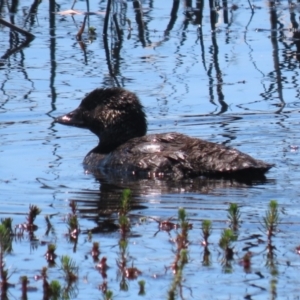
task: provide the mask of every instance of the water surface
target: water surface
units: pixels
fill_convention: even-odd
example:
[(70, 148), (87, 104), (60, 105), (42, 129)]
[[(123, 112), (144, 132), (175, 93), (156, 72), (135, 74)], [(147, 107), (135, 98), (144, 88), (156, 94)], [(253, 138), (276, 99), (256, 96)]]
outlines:
[[(36, 221), (39, 228), (35, 233), (37, 241), (32, 243), (25, 232), (23, 239), (14, 240), (12, 253), (5, 256), (6, 264), (12, 274), (10, 281), (17, 286), (8, 290), (14, 298), (21, 296), (19, 276), (27, 275), (38, 291), (30, 294), (30, 299), (41, 299), (42, 283), (32, 279), (47, 263), (44, 257), (47, 247), (40, 242), (56, 243), (58, 256), (69, 254), (80, 267), (78, 284), (71, 298), (102, 298), (102, 291), (98, 288), (103, 279), (90, 255), (92, 242), (88, 241), (86, 232), (97, 227), (91, 241), (100, 241), (101, 257), (106, 255), (110, 268), (107, 273), (108, 288), (112, 290), (116, 299), (138, 298), (138, 280), (146, 281), (146, 299), (166, 299), (175, 275), (170, 268), (174, 260), (176, 231), (157, 233), (159, 220), (172, 219), (176, 224), (178, 207), (184, 207), (193, 226), (189, 234), (189, 263), (184, 267), (183, 299), (276, 299), (293, 299), (298, 296), (298, 256), (294, 250), (298, 243), (300, 206), (299, 195), (299, 87), (299, 70), (298, 7), (285, 3), (252, 1), (253, 9), (244, 1), (227, 2), (228, 9), (218, 4), (211, 10), (207, 1), (201, 10), (201, 1), (141, 1), (138, 9), (136, 1), (115, 1), (112, 9), (124, 34), (119, 41), (114, 21), (110, 20), (106, 40), (102, 34), (107, 1), (94, 1), (88, 4), (91, 12), (103, 12), (87, 18), (87, 26), (96, 27), (96, 34), (89, 34), (86, 27), (80, 42), (76, 36), (85, 16), (58, 15), (53, 13), (70, 9), (70, 1), (43, 1), (33, 10), (34, 2), (25, 0), (16, 5), (2, 6), (2, 17), (33, 34), (35, 38), (27, 46), (21, 47), (25, 37), (6, 27), (1, 26), (0, 109), (0, 152), (1, 218), (12, 217), (14, 225), (25, 222), (29, 204), (37, 205), (43, 211)], [(174, 131), (232, 146), (255, 157), (277, 165), (267, 175), (266, 183), (256, 182), (252, 186), (223, 180), (209, 181), (200, 179), (178, 183), (155, 180), (136, 181), (128, 180), (104, 181), (85, 173), (81, 163), (85, 154), (99, 142), (92, 133), (81, 129), (66, 127), (54, 123), (54, 118), (75, 108), (86, 94), (97, 87), (109, 87), (118, 85), (137, 93), (147, 112), (150, 133)], [(128, 291), (120, 290), (121, 276), (116, 262), (120, 257), (118, 230), (107, 230), (105, 221), (109, 217), (117, 224), (116, 209), (122, 190), (127, 187), (131, 188), (133, 195), (133, 209), (130, 214), (132, 228), (128, 240), (128, 266), (135, 265), (142, 273), (137, 280), (128, 281)], [(274, 240), (277, 250), (275, 272), (268, 263), (265, 247), (254, 238), (252, 269), (247, 273), (239, 263), (245, 252), (245, 239), (256, 233), (266, 242), (260, 223), (271, 199), (277, 199), (281, 210), (281, 224)], [(222, 263), (222, 254), (218, 244), (222, 230), (228, 227), (227, 209), (229, 203), (236, 203), (241, 207), (242, 221), (231, 272), (225, 272)], [(69, 204), (72, 199), (77, 202), (81, 231), (75, 252), (73, 244), (68, 242), (66, 218), (70, 211)], [(204, 266), (201, 230), (201, 223), (205, 218), (214, 222), (210, 248), (212, 261), (209, 266)], [(49, 269), (49, 281), (56, 279), (64, 283), (63, 276), (56, 267)], [(44, 215), (49, 215), (56, 232), (46, 235)], [(76, 10), (87, 11), (87, 1), (78, 1), (75, 6)]]

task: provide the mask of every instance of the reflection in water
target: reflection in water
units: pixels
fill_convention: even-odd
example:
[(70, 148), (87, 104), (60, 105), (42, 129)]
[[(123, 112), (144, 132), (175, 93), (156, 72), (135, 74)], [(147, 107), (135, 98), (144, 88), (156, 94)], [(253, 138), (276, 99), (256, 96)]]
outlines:
[[(133, 200), (131, 207), (132, 210), (140, 210), (148, 207), (140, 200), (144, 196), (152, 196), (166, 194), (177, 194), (194, 193), (208, 195), (213, 193), (217, 193), (222, 196), (222, 190), (250, 188), (256, 185), (271, 184), (275, 184), (274, 180), (267, 179), (248, 182), (224, 179), (217, 179), (202, 177), (176, 181), (176, 180), (160, 178), (138, 178), (132, 175), (123, 176), (121, 177), (115, 174), (115, 177), (112, 173), (104, 174), (100, 173), (93, 174), (99, 183), (99, 190), (93, 190), (77, 192), (73, 192), (72, 200), (75, 200), (80, 203), (80, 208), (81, 213), (85, 214), (87, 218), (99, 222), (99, 217), (112, 217), (119, 209), (120, 196), (125, 188), (132, 190)], [(110, 221), (106, 224), (111, 226)]]
[[(0, 24), (7, 27), (11, 29), (12, 33), (9, 48), (4, 55), (1, 56), (0, 60), (5, 60), (15, 53), (20, 51), (27, 46), (34, 40), (35, 36), (28, 31), (15, 25), (15, 15), (18, 9), (18, 1), (12, 1), (12, 4), (8, 8), (10, 15), (10, 23), (0, 18)], [(35, 21), (34, 17), (38, 6), (40, 1), (34, 1), (30, 9), (28, 16), (32, 19), (28, 22), (28, 17), (24, 22), (30, 23), (30, 27), (34, 26)], [(20, 40), (19, 33), (26, 37), (24, 41)], [(0, 2), (0, 10), (2, 11), (5, 2)]]

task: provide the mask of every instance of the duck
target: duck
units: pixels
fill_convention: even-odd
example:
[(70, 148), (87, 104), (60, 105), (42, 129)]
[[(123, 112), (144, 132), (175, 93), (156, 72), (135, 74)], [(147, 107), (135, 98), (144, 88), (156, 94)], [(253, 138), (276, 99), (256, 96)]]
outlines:
[(84, 168), (88, 171), (114, 172), (120, 175), (125, 174), (130, 174), (134, 176), (144, 176), (160, 178), (164, 177), (177, 179), (197, 177), (197, 176), (247, 179), (262, 178), (274, 165), (254, 158), (236, 149), (220, 144), (204, 140), (175, 132), (147, 134), (147, 121), (144, 107), (136, 94), (123, 88), (117, 87), (98, 88), (89, 93), (75, 110), (56, 118), (56, 122), (65, 125), (88, 129), (99, 138), (99, 144), (87, 154), (83, 161)]

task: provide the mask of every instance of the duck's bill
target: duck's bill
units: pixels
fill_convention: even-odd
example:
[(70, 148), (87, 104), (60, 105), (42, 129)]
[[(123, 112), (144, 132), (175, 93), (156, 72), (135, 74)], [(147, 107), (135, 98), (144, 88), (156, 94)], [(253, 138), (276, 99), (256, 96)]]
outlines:
[(77, 109), (67, 114), (56, 118), (55, 121), (61, 124), (65, 125), (78, 127), (85, 128), (84, 123), (82, 117), (81, 110)]

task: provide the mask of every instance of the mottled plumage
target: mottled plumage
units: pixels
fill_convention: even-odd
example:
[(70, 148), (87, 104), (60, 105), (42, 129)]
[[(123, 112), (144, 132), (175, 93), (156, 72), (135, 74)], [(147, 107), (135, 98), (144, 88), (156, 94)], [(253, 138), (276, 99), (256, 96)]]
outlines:
[(99, 137), (99, 145), (89, 152), (84, 159), (84, 165), (89, 170), (102, 170), (106, 173), (110, 172), (140, 174), (154, 176), (165, 176), (177, 178), (192, 177), (201, 175), (223, 177), (254, 178), (263, 176), (273, 165), (255, 159), (250, 156), (232, 148), (177, 133), (167, 133), (146, 135), (147, 127), (146, 116), (139, 100), (135, 94), (121, 88), (109, 88), (105, 89), (96, 89), (84, 98), (78, 108), (69, 114), (60, 117), (55, 120), (62, 124), (80, 127), (89, 129)]

